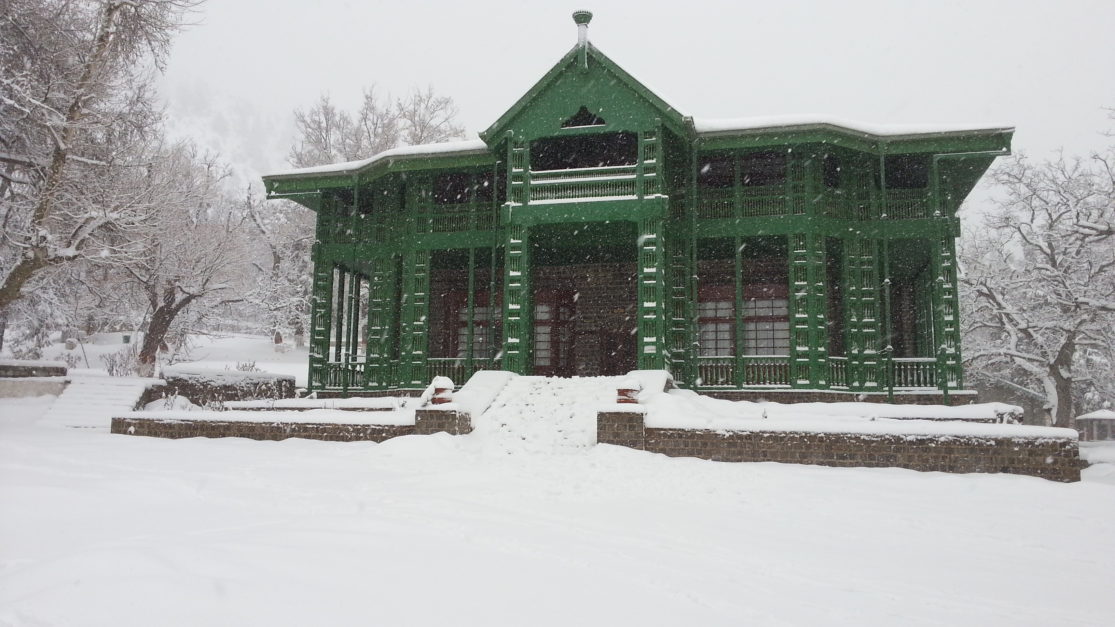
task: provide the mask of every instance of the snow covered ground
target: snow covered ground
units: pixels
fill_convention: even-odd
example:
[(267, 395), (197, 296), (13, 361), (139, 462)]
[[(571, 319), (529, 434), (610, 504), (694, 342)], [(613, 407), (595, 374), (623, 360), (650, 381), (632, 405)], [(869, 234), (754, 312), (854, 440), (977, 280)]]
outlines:
[[(269, 337), (241, 334), (225, 334), (206, 336), (191, 336), (191, 349), (181, 363), (186, 369), (235, 370), (238, 363), (251, 362), (261, 371), (295, 376), (297, 386), (305, 386), (308, 370), (308, 349), (284, 345), (284, 352), (278, 352)], [(105, 364), (102, 357), (125, 348), (117, 334), (99, 334), (74, 350), (66, 350), (61, 342), (44, 349), (44, 357), (51, 360), (63, 361), (65, 355), (71, 355), (82, 368), (103, 369)]]
[(305, 441), (167, 440), (110, 435), (103, 429), (72, 429), (41, 421), (53, 398), (0, 399), (0, 625), (691, 625), (1106, 625), (1115, 622), (1109, 588), (1115, 577), (1115, 486), (1090, 480), (1100, 467), (1087, 469), (1084, 483), (1060, 484), (1029, 477), (924, 473), (895, 469), (842, 469), (772, 464), (727, 464), (665, 457), (612, 446), (584, 446), (578, 429), (560, 433), (566, 445), (547, 452), (535, 436), (523, 447), (490, 445), (519, 431), (506, 406), (488, 417), (505, 416), (470, 436), (409, 436), (378, 444)]

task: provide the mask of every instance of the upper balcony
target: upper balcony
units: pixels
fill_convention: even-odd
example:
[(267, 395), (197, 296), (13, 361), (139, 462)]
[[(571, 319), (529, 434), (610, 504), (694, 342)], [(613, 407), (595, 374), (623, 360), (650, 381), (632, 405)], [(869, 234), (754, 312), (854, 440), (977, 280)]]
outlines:
[(634, 132), (621, 131), (617, 132), (587, 133), (537, 139), (528, 146), (512, 147), (508, 201), (521, 205), (544, 205), (575, 202), (588, 202), (638, 199), (661, 194), (658, 140), (655, 131)]

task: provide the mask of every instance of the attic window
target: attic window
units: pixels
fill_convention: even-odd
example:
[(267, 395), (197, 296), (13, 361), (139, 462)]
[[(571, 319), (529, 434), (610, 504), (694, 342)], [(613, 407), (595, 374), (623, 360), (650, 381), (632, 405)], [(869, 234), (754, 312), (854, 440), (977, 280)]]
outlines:
[(589, 111), (586, 106), (582, 105), (578, 111), (571, 117), (564, 121), (561, 125), (562, 128), (573, 128), (595, 126), (602, 126), (606, 124), (605, 120), (594, 114)]

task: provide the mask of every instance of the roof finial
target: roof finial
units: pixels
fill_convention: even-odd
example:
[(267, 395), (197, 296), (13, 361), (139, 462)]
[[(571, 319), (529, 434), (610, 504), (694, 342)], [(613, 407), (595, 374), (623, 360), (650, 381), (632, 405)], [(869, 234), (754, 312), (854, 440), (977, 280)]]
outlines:
[(584, 10), (577, 10), (572, 15), (573, 19), (577, 25), (578, 31), (578, 44), (584, 47), (587, 43), (587, 33), (588, 25), (593, 16), (591, 12)]

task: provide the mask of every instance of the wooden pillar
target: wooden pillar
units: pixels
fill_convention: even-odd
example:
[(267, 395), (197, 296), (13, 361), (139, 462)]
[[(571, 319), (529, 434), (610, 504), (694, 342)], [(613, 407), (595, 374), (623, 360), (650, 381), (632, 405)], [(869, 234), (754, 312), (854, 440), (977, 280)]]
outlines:
[(664, 369), (666, 365), (665, 318), (665, 252), (661, 233), (663, 221), (659, 219), (639, 220), (637, 245), (638, 249), (638, 324), (637, 367), (643, 370)]
[(372, 260), (373, 269), (369, 279), (369, 297), (365, 379), (367, 387), (382, 389), (396, 383), (391, 380), (390, 366), (395, 290), (394, 260), (388, 256)]
[(345, 298), (346, 282), (346, 271), (335, 265), (334, 271), (335, 279), (335, 292), (332, 296), (333, 303), (331, 308), (335, 311), (336, 325), (334, 332), (332, 358), (333, 362), (338, 363), (342, 361), (344, 342)]
[(790, 328), (791, 386), (803, 388), (827, 388), (827, 345), (826, 302), (824, 285), (825, 251), (823, 235), (812, 232), (791, 234), (790, 239)]
[(400, 378), (403, 385), (414, 387), (427, 385), (426, 360), (428, 344), (429, 286), (429, 250), (409, 250), (403, 257), (403, 273), (402, 340), (400, 360)]
[(331, 338), (333, 263), (322, 254), (320, 243), (315, 243), (313, 249), (314, 266), (311, 307), (308, 386), (311, 391), (322, 389), (326, 383), (326, 372)]
[(950, 390), (963, 389), (963, 374), (961, 354), (961, 333), (958, 316), (959, 312), (955, 242), (950, 233), (945, 233), (935, 238), (932, 250), (935, 289), (933, 290), (934, 300), (934, 325), (936, 330), (938, 377), (938, 386), (947, 397)]
[(507, 238), (505, 247), (503, 325), (504, 332), (503, 347), (503, 369), (520, 374), (529, 374), (531, 367), (530, 361), (533, 317), (530, 281), (531, 268), (530, 255), (529, 228), (520, 224), (510, 224), (507, 228)]
[(844, 279), (848, 326), (848, 384), (850, 389), (866, 391), (877, 391), (880, 385), (879, 372), (879, 286), (877, 278), (878, 263), (877, 258), (878, 242), (858, 232), (855, 237), (846, 239), (845, 267), (846, 271)]
[[(476, 248), (469, 248), (468, 261), (466, 316), (467, 322), (465, 356), (465, 366), (466, 376), (470, 376), (474, 369), (474, 345), (475, 323), (475, 293), (476, 281), (475, 272)], [(456, 334), (459, 324), (459, 320), (448, 320), (447, 324), (452, 328), (451, 334)], [(455, 381), (457, 385), (462, 385), (465, 381)]]

